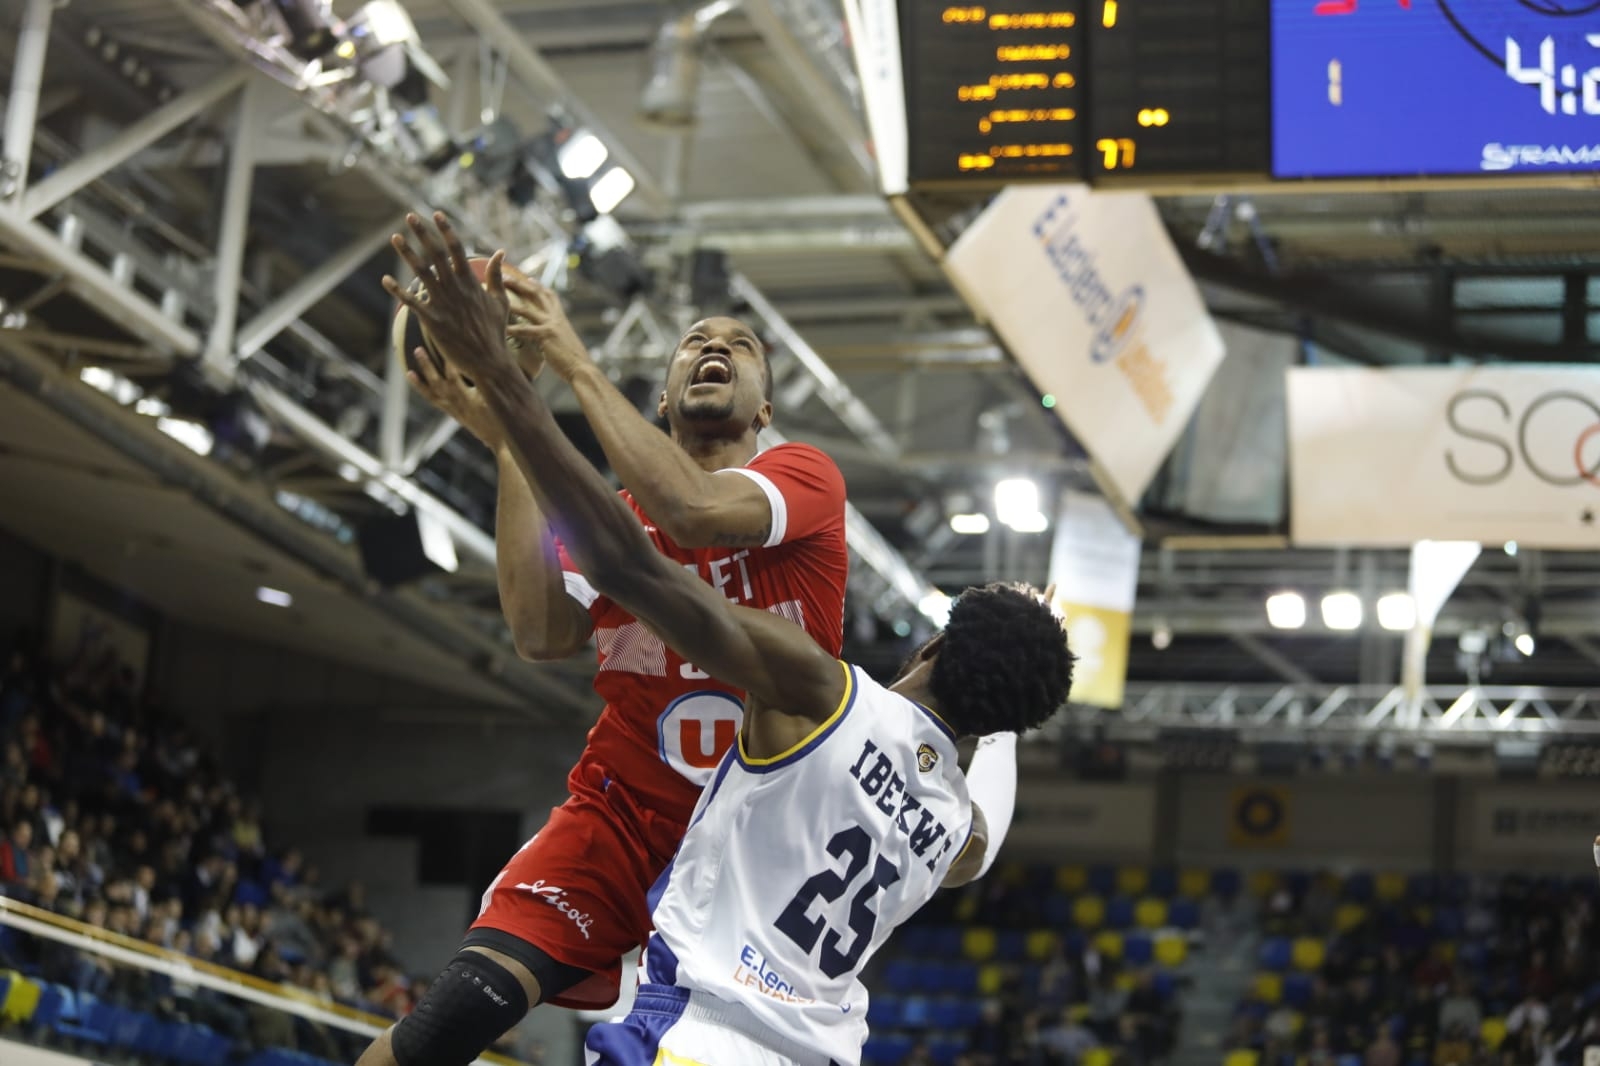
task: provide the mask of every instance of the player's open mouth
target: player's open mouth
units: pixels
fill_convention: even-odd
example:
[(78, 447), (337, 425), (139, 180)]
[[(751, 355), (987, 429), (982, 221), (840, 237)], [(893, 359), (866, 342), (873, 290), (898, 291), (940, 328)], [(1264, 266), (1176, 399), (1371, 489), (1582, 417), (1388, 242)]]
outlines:
[(712, 355), (701, 358), (693, 369), (689, 383), (691, 387), (704, 384), (729, 384), (733, 379), (733, 366), (729, 360), (721, 356)]

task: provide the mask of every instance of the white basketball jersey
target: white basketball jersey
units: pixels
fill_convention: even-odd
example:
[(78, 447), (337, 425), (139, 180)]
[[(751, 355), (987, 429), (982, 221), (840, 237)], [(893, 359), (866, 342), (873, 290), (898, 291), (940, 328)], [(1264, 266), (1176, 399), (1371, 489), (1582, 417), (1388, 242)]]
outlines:
[(843, 663), (848, 688), (839, 708), (804, 743), (771, 760), (748, 759), (740, 742), (727, 755), (701, 799), (677, 855), (650, 894), (655, 930), (646, 953), (646, 981), (708, 994), (747, 1009), (756, 1026), (844, 1066), (857, 1064), (867, 1032), (867, 994), (858, 973), (893, 930), (930, 899), (967, 843), (972, 827), (971, 807), (952, 731), (929, 710), (877, 684)]

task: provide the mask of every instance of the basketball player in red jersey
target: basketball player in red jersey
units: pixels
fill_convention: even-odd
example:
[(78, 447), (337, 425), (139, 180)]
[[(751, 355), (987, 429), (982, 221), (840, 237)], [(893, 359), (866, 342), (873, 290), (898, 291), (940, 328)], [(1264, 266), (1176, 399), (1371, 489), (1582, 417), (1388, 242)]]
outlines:
[[(357, 1066), (465, 1066), (540, 1002), (595, 1009), (617, 1001), (621, 958), (646, 941), (650, 928), (647, 893), (676, 850), (702, 787), (738, 733), (743, 695), (687, 663), (578, 574), (543, 517), (486, 404), (453, 368), (420, 356), (412, 384), (495, 451), (499, 465), (498, 572), (503, 608), (524, 658), (560, 659), (596, 637), (599, 665), (594, 687), (606, 704), (568, 781), (570, 797), (509, 862), (490, 888), (459, 952), (414, 1011), (370, 1046)], [(848, 560), (844, 526), (845, 485), (834, 463), (812, 446), (785, 443), (757, 455), (757, 435), (772, 419), (770, 370), (760, 338), (734, 318), (712, 318), (691, 326), (671, 358), (659, 407), (672, 429), (670, 444), (596, 368), (552, 292), (520, 278), (515, 283), (524, 370), (537, 374), (541, 361), (569, 383), (655, 549), (696, 572), (733, 602), (765, 608), (800, 624), (830, 655), (840, 653)], [(445, 218), (435, 214), (438, 232), (415, 216), (407, 218), (420, 252), (398, 234), (393, 243), (428, 291), (424, 303), (385, 278), (385, 286), (416, 314), (447, 363), (451, 350), (506, 343), (503, 313), (498, 321)]]

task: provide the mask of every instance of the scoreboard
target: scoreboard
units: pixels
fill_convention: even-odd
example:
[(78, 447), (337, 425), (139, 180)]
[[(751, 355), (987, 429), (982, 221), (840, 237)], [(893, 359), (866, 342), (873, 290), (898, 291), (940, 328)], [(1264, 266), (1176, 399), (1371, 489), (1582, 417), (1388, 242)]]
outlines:
[[(994, 0), (964, 4), (931, 0), (845, 0), (854, 34), (870, 34), (890, 25), (892, 64), (855, 41), (866, 94), (894, 95), (893, 108), (867, 106), (879, 151), (904, 155), (890, 171), (907, 187), (982, 187), (1037, 180), (1119, 184), (1226, 183), (1600, 172), (1600, 0)], [(882, 132), (886, 112), (897, 120), (892, 137)]]

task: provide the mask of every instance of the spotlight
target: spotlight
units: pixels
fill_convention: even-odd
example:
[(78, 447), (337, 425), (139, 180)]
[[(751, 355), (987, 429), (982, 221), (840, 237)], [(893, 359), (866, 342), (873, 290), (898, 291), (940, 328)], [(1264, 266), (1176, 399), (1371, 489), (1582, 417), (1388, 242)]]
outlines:
[(256, 589), (256, 599), (265, 604), (285, 608), (292, 606), (293, 602), (293, 596), (284, 590), (263, 586)]
[(986, 514), (979, 512), (952, 515), (949, 520), (950, 527), (953, 532), (964, 535), (980, 535), (988, 532), (990, 528), (990, 520)]
[(1503, 550), (1506, 555), (1512, 557), (1517, 557), (1519, 550), (1519, 544), (1515, 541), (1509, 541), (1504, 544)]
[(995, 513), (998, 520), (1016, 532), (1025, 533), (1038, 533), (1048, 528), (1050, 522), (1040, 509), (1040, 494), (1038, 485), (1029, 477), (1003, 479), (997, 483), (994, 491)]
[(588, 180), (606, 161), (609, 154), (607, 148), (600, 139), (587, 131), (579, 131), (558, 148), (557, 155), (561, 173), (568, 178), (576, 180)]
[(589, 190), (590, 199), (596, 211), (601, 215), (609, 215), (635, 188), (635, 180), (628, 171), (619, 166), (613, 166), (594, 180)]
[(1417, 618), (1415, 603), (1409, 594), (1402, 592), (1393, 592), (1380, 597), (1376, 606), (1376, 612), (1380, 627), (1392, 631), (1408, 631), (1416, 626)]
[(1171, 628), (1164, 620), (1157, 623), (1151, 634), (1151, 643), (1156, 650), (1163, 651), (1170, 647), (1173, 639), (1173, 634)]
[(1536, 649), (1536, 640), (1530, 632), (1522, 632), (1515, 637), (1513, 643), (1517, 651), (1524, 657), (1531, 657)]
[(1270, 595), (1266, 601), (1266, 611), (1269, 624), (1276, 629), (1298, 629), (1304, 626), (1307, 616), (1305, 600), (1298, 592), (1285, 591)]
[(1354, 592), (1339, 591), (1326, 594), (1321, 600), (1321, 613), (1324, 625), (1331, 630), (1350, 631), (1361, 627), (1363, 616), (1363, 607), (1361, 599)]

